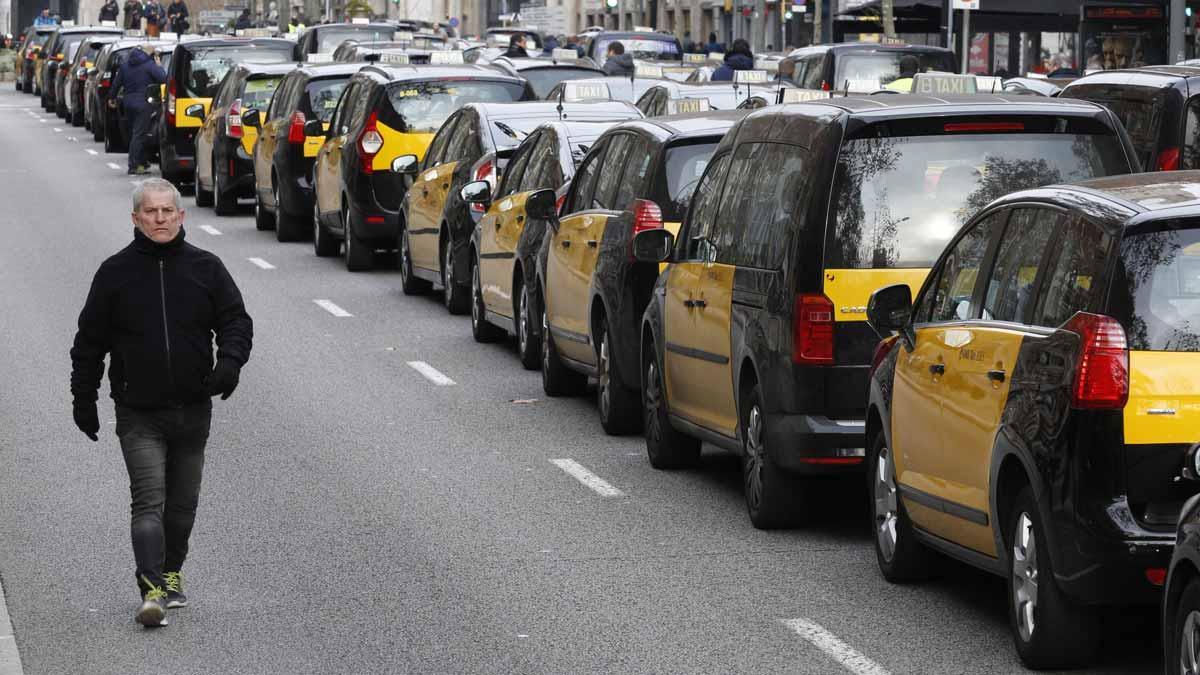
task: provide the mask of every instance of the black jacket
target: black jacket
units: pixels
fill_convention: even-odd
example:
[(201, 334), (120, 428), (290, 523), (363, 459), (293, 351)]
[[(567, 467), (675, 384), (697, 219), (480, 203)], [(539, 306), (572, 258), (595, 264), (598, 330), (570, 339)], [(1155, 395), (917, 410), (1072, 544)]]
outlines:
[(99, 21), (115, 21), (118, 17), (120, 11), (120, 7), (115, 0), (111, 0), (103, 5), (99, 13)]
[(127, 104), (133, 107), (139, 108), (147, 105), (146, 88), (152, 84), (161, 84), (166, 80), (166, 74), (162, 67), (149, 55), (139, 48), (132, 48), (129, 56), (121, 66), (113, 82), (112, 88), (113, 92), (123, 92), (123, 97)]
[(635, 64), (632, 54), (628, 53), (621, 53), (623, 54), (608, 57), (605, 62), (603, 68), (604, 73), (609, 76), (632, 76), (635, 72)]
[(750, 70), (754, 69), (754, 57), (737, 51), (725, 54), (724, 62), (721, 66), (714, 70), (710, 78), (711, 81), (732, 81), (734, 78), (734, 72), (742, 70)]
[(217, 359), (230, 359), (241, 368), (251, 355), (253, 327), (238, 288), (218, 257), (185, 242), (183, 230), (171, 243), (157, 244), (135, 229), (135, 241), (100, 265), (78, 321), (78, 330), (70, 353), (72, 362), (71, 391), (76, 400), (95, 401), (103, 372), (105, 354), (110, 355), (109, 376), (112, 399), (133, 408), (160, 408), (194, 403), (208, 399), (204, 381), (214, 367), (213, 350), (214, 333)]

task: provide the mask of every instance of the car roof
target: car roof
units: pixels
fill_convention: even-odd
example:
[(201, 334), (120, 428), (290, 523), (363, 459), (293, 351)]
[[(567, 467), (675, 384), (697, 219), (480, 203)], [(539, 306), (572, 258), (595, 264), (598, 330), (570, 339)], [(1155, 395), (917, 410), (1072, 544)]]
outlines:
[(299, 69), (311, 77), (321, 77), (341, 75), (353, 75), (366, 66), (365, 62), (331, 62), (319, 64), (313, 63), (302, 64)]
[[(552, 101), (520, 101), (516, 102), (489, 102), (471, 103), (466, 106), (481, 112), (486, 118), (499, 120), (531, 116), (549, 116), (557, 114), (559, 103)], [(573, 113), (596, 112), (606, 113), (610, 112), (614, 115), (636, 113), (637, 109), (631, 104), (623, 101), (605, 100), (570, 102), (562, 102), (562, 112), (568, 116)]]
[(649, 132), (661, 140), (672, 140), (680, 138), (691, 138), (718, 134), (722, 135), (752, 111), (746, 110), (725, 110), (723, 111), (709, 111), (627, 121), (621, 124), (621, 128), (634, 128)]
[(574, 59), (555, 61), (548, 57), (506, 57), (502, 56), (492, 61), (493, 64), (506, 62), (512, 65), (515, 70), (519, 71), (537, 68), (579, 68), (603, 74), (603, 70), (590, 63)]
[(845, 43), (816, 45), (795, 49), (786, 56), (806, 56), (830, 52), (839, 53), (857, 51), (896, 52), (917, 53), (946, 53), (953, 54), (953, 51), (944, 47), (910, 44), (882, 44), (875, 42), (851, 42)]
[(135, 47), (144, 44), (149, 44), (157, 49), (164, 48), (174, 49), (178, 42), (174, 40), (161, 40), (138, 38), (124, 38), (122, 37), (113, 42), (113, 51)]
[(1155, 172), (1098, 178), (1062, 186), (1065, 190), (1078, 189), (1102, 195), (1119, 202), (1138, 213), (1155, 213), (1176, 210), (1189, 210), (1191, 215), (1200, 215), (1200, 171), (1186, 171)]
[(344, 22), (340, 23), (318, 24), (306, 28), (306, 32), (309, 30), (317, 31), (334, 28), (350, 28), (360, 30), (384, 29), (399, 30), (397, 24), (374, 22), (365, 24), (361, 23), (353, 23)]
[(267, 74), (286, 74), (296, 69), (298, 65), (296, 62), (268, 63), (242, 62), (237, 65), (238, 69), (245, 71), (252, 75)]
[(1190, 66), (1149, 66), (1144, 67), (1096, 72), (1074, 80), (1067, 87), (1075, 87), (1095, 84), (1126, 85), (1165, 88), (1174, 86), (1187, 79), (1200, 77), (1200, 67)]
[(190, 50), (226, 46), (236, 47), (248, 45), (266, 47), (279, 47), (293, 50), (296, 44), (290, 40), (282, 38), (249, 38), (228, 36), (185, 41), (180, 41), (179, 46), (185, 47)]
[(118, 27), (104, 26), (74, 26), (72, 27), (60, 28), (59, 32), (63, 34), (91, 33), (100, 34), (104, 34), (123, 35), (124, 30)]
[(664, 41), (678, 41), (674, 34), (644, 31), (604, 31), (596, 34), (596, 37), (619, 38), (645, 38), (656, 39)]
[(389, 64), (373, 63), (362, 70), (378, 73), (390, 81), (401, 81), (418, 79), (422, 80), (444, 78), (460, 78), (501, 80), (513, 82), (524, 83), (523, 79), (511, 76), (491, 67), (472, 64), (458, 65)]
[(1085, 101), (1071, 99), (1035, 97), (1007, 94), (956, 95), (936, 97), (908, 94), (889, 94), (891, 95), (842, 96), (760, 109), (757, 114), (786, 114), (790, 112), (813, 111), (813, 106), (824, 108), (834, 107), (852, 115), (866, 117), (884, 117), (894, 114), (920, 113), (929, 115), (970, 113), (985, 114), (1038, 114), (1093, 113), (1102, 109), (1099, 105)]

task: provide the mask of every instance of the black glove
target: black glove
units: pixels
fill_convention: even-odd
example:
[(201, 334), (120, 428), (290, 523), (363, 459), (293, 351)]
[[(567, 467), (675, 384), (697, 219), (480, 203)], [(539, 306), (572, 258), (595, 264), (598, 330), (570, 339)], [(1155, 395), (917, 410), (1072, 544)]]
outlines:
[(94, 442), (98, 440), (99, 423), (96, 403), (93, 401), (85, 401), (75, 400), (73, 406), (73, 414), (74, 422), (81, 431)]
[(213, 371), (205, 380), (208, 396), (214, 396), (220, 394), (222, 400), (227, 400), (238, 386), (240, 374), (240, 367), (233, 361), (229, 359), (218, 359)]

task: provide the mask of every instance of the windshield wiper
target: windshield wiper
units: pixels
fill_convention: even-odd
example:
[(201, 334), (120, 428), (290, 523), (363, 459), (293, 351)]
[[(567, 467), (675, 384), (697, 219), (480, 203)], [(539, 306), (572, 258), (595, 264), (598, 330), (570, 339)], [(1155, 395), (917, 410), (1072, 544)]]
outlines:
[(519, 131), (502, 122), (497, 121), (493, 121), (493, 124), (508, 136), (512, 138), (520, 140), (529, 135), (525, 132)]

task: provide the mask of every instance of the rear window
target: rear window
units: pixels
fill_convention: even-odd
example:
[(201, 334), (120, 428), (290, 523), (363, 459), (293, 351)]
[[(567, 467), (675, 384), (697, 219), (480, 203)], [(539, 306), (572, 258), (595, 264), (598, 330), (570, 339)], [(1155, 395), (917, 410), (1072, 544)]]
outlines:
[(833, 239), (825, 254), (827, 268), (930, 268), (946, 244), (973, 214), (995, 199), (1016, 190), (1130, 172), (1130, 168), (1118, 138), (1112, 135), (1055, 133), (998, 134), (992, 133), (867, 138), (850, 140), (842, 148), (836, 176)]
[(308, 101), (308, 109), (323, 122), (329, 122), (336, 107), (341, 94), (349, 82), (349, 78), (340, 80), (334, 79), (325, 79), (310, 81), (305, 90)]
[(595, 77), (599, 75), (595, 70), (581, 68), (561, 67), (552, 67), (550, 68), (534, 68), (521, 71), (520, 76), (526, 79), (530, 84), (536, 96), (540, 99), (545, 99), (553, 87), (560, 82), (564, 81)]
[(243, 109), (253, 108), (266, 110), (276, 89), (282, 80), (283, 74), (278, 75), (258, 77), (245, 82), (241, 98)]
[(667, 204), (662, 205), (664, 218), (673, 221), (681, 220), (689, 205), (693, 194), (717, 145), (716, 141), (698, 144), (678, 145), (668, 148), (664, 165), (669, 200)]
[(878, 82), (882, 86), (900, 78), (900, 60), (909, 55), (916, 57), (920, 67), (919, 72), (937, 71), (950, 72), (957, 72), (952, 54), (892, 51), (884, 52), (864, 52), (839, 53), (835, 58), (835, 65), (834, 89), (842, 88), (847, 80), (856, 81)]
[(391, 41), (395, 33), (395, 28), (370, 28), (364, 27), (358, 29), (348, 27), (334, 29), (326, 28), (318, 29), (317, 52), (322, 53), (333, 52), (344, 40), (353, 40), (359, 42), (372, 42)]
[(643, 60), (682, 60), (682, 51), (678, 42), (672, 39), (632, 38), (633, 37), (620, 38), (606, 37), (602, 36), (596, 38), (596, 45), (592, 52), (592, 57), (599, 65), (603, 65), (607, 58), (608, 46), (614, 42), (620, 42), (623, 46), (626, 54), (632, 54), (634, 59)]
[(1143, 351), (1200, 352), (1200, 220), (1168, 221), (1147, 231), (1127, 235), (1121, 244), (1121, 253), (1110, 294), (1110, 311), (1125, 328), (1130, 350)]
[(1119, 87), (1088, 86), (1072, 87), (1062, 93), (1064, 97), (1076, 98), (1093, 102), (1109, 108), (1122, 123), (1129, 135), (1142, 167), (1149, 167), (1155, 155), (1165, 104), (1165, 94), (1163, 90), (1123, 85)]
[(52, 31), (50, 32), (38, 32), (33, 34), (30, 39), (29, 46), (37, 45), (38, 46), (44, 46), (55, 33)]
[(465, 104), (477, 102), (508, 102), (520, 100), (524, 90), (522, 84), (506, 82), (464, 80), (464, 81), (407, 82), (391, 85), (388, 90), (388, 96), (392, 107), (401, 119), (401, 132), (435, 133), (449, 116)]
[(213, 98), (220, 83), (229, 70), (239, 63), (284, 63), (292, 60), (291, 48), (258, 48), (247, 45), (201, 49), (192, 52), (183, 81), (183, 90), (186, 97), (203, 98)]

